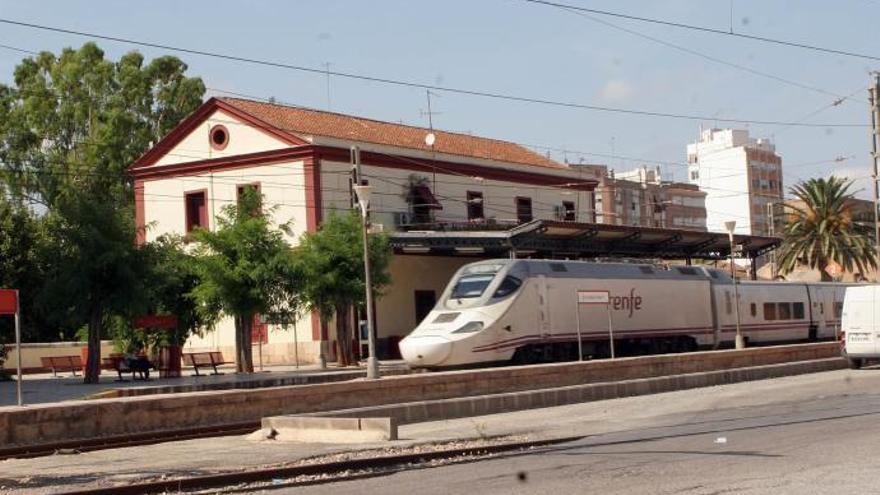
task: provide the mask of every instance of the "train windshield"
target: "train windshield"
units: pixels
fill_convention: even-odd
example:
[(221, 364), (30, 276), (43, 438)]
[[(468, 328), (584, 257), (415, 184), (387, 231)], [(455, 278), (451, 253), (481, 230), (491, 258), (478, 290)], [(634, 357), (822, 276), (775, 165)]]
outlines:
[(458, 279), (451, 293), (450, 298), (454, 299), (475, 298), (480, 297), (495, 277), (495, 273), (486, 273), (484, 274), (472, 274), (464, 275)]

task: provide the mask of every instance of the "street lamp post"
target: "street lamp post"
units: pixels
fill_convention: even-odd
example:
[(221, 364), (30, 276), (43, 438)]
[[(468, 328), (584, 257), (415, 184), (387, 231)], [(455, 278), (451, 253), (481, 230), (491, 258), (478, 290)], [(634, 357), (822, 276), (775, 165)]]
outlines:
[(731, 274), (733, 278), (734, 289), (736, 326), (735, 349), (745, 349), (745, 342), (741, 332), (740, 304), (740, 300), (738, 288), (738, 280), (735, 274), (734, 257), (734, 232), (736, 225), (736, 221), (728, 221), (724, 223), (729, 235), (730, 253), (730, 258)]
[(379, 364), (376, 355), (376, 343), (375, 330), (373, 324), (372, 292), (371, 275), (369, 257), (368, 234), (368, 219), (369, 203), (372, 187), (368, 185), (355, 185), (354, 187), (358, 200), (362, 216), (362, 233), (365, 279), (366, 307), (368, 342), (367, 379), (380, 379)]

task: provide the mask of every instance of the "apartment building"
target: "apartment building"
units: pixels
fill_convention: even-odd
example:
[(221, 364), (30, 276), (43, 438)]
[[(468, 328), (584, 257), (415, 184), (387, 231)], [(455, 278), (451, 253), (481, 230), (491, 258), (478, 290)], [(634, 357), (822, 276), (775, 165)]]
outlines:
[(783, 198), (782, 159), (776, 152), (775, 145), (767, 138), (751, 138), (747, 130), (713, 128), (701, 130), (699, 140), (687, 145), (689, 182), (705, 192), (707, 227), (710, 232), (725, 232), (725, 221), (735, 220), (737, 234), (768, 235), (771, 230), (768, 219), (768, 204), (781, 202)]

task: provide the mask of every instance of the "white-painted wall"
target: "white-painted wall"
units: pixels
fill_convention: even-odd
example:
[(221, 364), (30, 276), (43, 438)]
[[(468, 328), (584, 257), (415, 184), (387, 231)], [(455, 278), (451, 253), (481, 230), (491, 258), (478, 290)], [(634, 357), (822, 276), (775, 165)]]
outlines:
[[(450, 174), (438, 170), (433, 191), (443, 209), (435, 211), (435, 221), (458, 222), (467, 222), (467, 191), (483, 192), (483, 206), (485, 218), (503, 222), (516, 222), (515, 197), (522, 196), (531, 198), (533, 218), (555, 220), (555, 206), (561, 206), (563, 201), (575, 202), (578, 221), (592, 221), (592, 193), (547, 186), (541, 186), (494, 180), (477, 180), (470, 177)], [(405, 193), (410, 176), (422, 177), (432, 182), (436, 174), (372, 166), (362, 166), (362, 175), (373, 188), (371, 199), (371, 216), (373, 223), (382, 224), (386, 231), (394, 228), (394, 213), (409, 211)], [(349, 174), (352, 166), (348, 163), (321, 161), (322, 204), (325, 217), (334, 211), (350, 209)]]

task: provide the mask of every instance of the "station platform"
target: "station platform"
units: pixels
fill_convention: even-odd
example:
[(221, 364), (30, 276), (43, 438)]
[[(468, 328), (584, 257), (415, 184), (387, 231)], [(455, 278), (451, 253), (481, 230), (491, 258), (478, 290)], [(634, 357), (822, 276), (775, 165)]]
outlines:
[[(203, 374), (197, 377), (191, 370), (184, 369), (182, 378), (159, 378), (157, 374), (151, 376), (150, 380), (131, 380), (129, 374), (126, 381), (117, 381), (117, 375), (106, 371), (102, 373), (99, 384), (83, 384), (82, 374), (78, 372), (76, 378), (69, 372), (61, 373), (55, 378), (51, 373), (29, 374), (23, 377), (23, 399), (25, 404), (40, 404), (114, 397), (191, 392), (212, 390), (260, 388), (351, 380), (365, 376), (366, 370), (364, 366), (340, 368), (331, 363), (324, 370), (317, 365), (304, 365), (297, 367), (291, 365), (265, 366), (263, 371), (250, 374), (236, 374), (234, 366), (222, 366), (218, 368), (220, 375)], [(16, 383), (12, 381), (0, 382), (0, 407), (16, 405)], [(404, 361), (383, 361), (380, 366), (384, 375), (401, 374), (410, 372)]]

